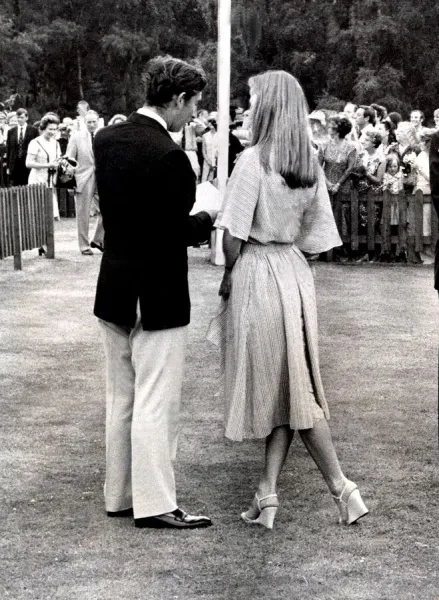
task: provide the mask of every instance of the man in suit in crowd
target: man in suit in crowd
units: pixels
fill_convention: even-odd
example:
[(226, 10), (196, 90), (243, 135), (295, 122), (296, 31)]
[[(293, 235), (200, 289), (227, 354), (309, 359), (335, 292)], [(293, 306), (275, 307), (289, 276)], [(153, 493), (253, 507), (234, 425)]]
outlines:
[(189, 515), (178, 507), (173, 468), (177, 445), (180, 400), (190, 308), (188, 281), (187, 247), (209, 239), (216, 212), (202, 212), (189, 216), (195, 200), (195, 177), (186, 153), (171, 139), (169, 132), (179, 132), (193, 115), (206, 83), (204, 71), (172, 57), (158, 57), (147, 64), (145, 105), (123, 122), (100, 130), (95, 139), (96, 176), (105, 231), (105, 246), (98, 280), (94, 313), (98, 317), (103, 336), (107, 370), (106, 465), (105, 498), (108, 516), (133, 515), (136, 527), (196, 528), (212, 525), (209, 517)]
[(27, 109), (21, 108), (17, 110), (17, 117), (18, 125), (8, 130), (7, 137), (7, 167), (9, 174), (10, 184), (14, 186), (27, 185), (30, 169), (26, 169), (26, 157), (28, 148), (30, 141), (37, 137), (39, 133), (37, 129), (27, 124), (28, 118)]
[(85, 131), (86, 129), (85, 120), (85, 116), (90, 109), (88, 102), (84, 100), (80, 100), (77, 105), (77, 117), (73, 122), (72, 127), (73, 131)]
[(422, 134), (426, 128), (424, 126), (425, 116), (423, 111), (417, 109), (410, 112), (410, 121), (414, 127), (418, 139), (419, 141)]
[[(439, 218), (439, 130), (433, 134), (431, 141), (429, 155), (430, 177), (430, 183), (432, 199), (432, 202)], [(436, 244), (435, 253), (434, 278), (434, 288), (439, 291), (439, 239)]]
[(374, 109), (369, 106), (362, 105), (357, 108), (355, 115), (355, 121), (359, 142), (363, 143), (367, 134), (374, 129), (376, 118)]
[(92, 243), (89, 242), (89, 225), (91, 204), (96, 192), (95, 163), (93, 148), (93, 143), (99, 116), (95, 111), (90, 110), (85, 115), (85, 129), (72, 134), (68, 144), (66, 153), (68, 157), (76, 160), (78, 164), (75, 174), (76, 186), (75, 201), (79, 248), (83, 255), (93, 255), (92, 247), (103, 251), (104, 233), (101, 214), (98, 215), (98, 221)]

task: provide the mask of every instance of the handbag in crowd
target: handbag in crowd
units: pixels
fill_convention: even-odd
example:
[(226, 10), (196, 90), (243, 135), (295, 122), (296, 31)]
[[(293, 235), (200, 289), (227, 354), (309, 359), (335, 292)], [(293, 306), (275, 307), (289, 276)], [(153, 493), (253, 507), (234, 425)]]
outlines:
[(78, 165), (77, 161), (75, 159), (68, 157), (64, 155), (59, 161), (57, 171), (57, 187), (69, 189), (76, 188), (75, 171)]

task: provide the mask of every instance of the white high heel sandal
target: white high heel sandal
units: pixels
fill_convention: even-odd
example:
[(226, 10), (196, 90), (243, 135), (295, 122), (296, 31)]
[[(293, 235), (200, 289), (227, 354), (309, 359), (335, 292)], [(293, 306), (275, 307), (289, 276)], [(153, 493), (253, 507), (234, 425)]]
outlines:
[(260, 499), (256, 493), (251, 506), (247, 512), (241, 513), (241, 518), (245, 523), (250, 524), (260, 525), (268, 529), (272, 529), (274, 521), (279, 505), (277, 494), (270, 494), (261, 498)]
[(342, 524), (349, 525), (354, 523), (369, 512), (361, 497), (360, 493), (357, 486), (354, 482), (348, 481), (339, 497), (333, 495), (333, 498), (339, 508), (340, 514), (339, 522)]

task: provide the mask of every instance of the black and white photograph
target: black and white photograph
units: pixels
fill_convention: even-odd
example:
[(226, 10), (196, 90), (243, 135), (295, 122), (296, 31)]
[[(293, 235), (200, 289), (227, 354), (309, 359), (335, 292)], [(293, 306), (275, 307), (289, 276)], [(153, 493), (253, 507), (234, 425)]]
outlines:
[(438, 298), (439, 294), (439, 2), (429, 0), (0, 0), (0, 523), (0, 600), (439, 600)]

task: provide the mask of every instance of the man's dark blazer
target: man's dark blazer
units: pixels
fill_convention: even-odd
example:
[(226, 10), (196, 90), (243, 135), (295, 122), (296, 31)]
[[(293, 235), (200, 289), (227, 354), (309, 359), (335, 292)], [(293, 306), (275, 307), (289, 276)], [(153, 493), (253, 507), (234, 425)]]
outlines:
[(23, 144), (22, 157), (18, 158), (18, 135), (19, 127), (17, 126), (9, 130), (7, 136), (7, 165), (11, 182), (16, 185), (26, 185), (30, 170), (25, 168), (26, 157), (28, 148), (30, 141), (37, 137), (39, 133), (37, 129), (31, 126), (27, 125), (24, 137)]
[[(430, 182), (432, 198), (432, 202), (439, 217), (439, 131), (434, 133), (431, 142), (429, 155), (430, 167)], [(434, 285), (435, 289), (439, 291), (439, 241), (438, 239), (436, 246), (435, 252)]]
[(187, 246), (209, 239), (213, 221), (207, 211), (189, 216), (195, 200), (196, 185), (193, 171), (185, 152), (175, 144), (164, 127), (154, 119), (134, 112), (126, 122), (104, 128), (97, 132), (94, 143), (97, 185), (105, 234), (104, 249), (97, 287), (94, 314), (101, 319), (123, 326), (133, 327), (136, 320), (136, 308), (139, 300), (143, 330), (155, 330), (186, 326), (190, 320), (190, 303), (188, 281)]

